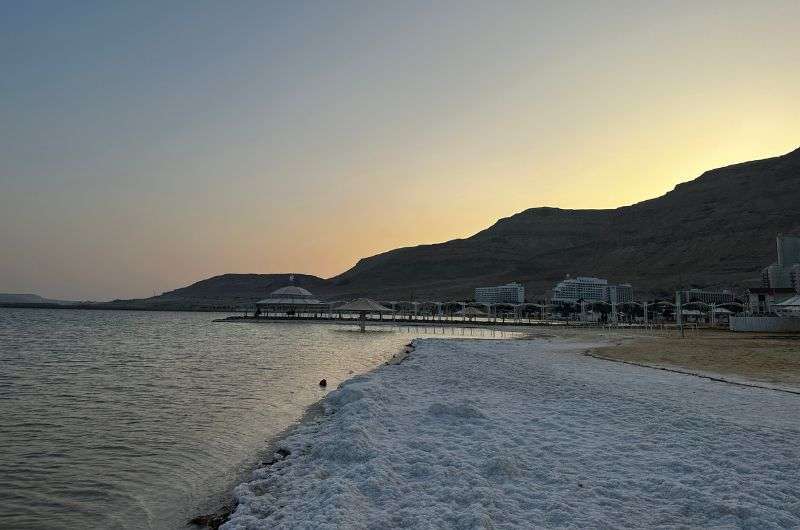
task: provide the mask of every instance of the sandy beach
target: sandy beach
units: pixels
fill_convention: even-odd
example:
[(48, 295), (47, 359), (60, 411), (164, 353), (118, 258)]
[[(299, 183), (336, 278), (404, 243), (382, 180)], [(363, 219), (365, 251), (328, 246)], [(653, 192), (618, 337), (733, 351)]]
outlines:
[(751, 384), (800, 392), (800, 336), (795, 335), (761, 334), (738, 334), (722, 331), (704, 331), (696, 335), (690, 334), (683, 339), (675, 335), (665, 336), (639, 336), (632, 334), (611, 337), (613, 343), (593, 349), (593, 354), (606, 358), (696, 373)]
[(389, 365), (350, 380), (323, 400), (325, 414), (295, 429), (281, 444), (275, 463), (255, 471), (251, 481), (236, 487), (238, 506), (223, 528), (458, 528), (731, 527), (780, 528), (800, 526), (800, 447), (800, 397), (789, 393), (730, 384), (682, 374), (589, 357), (584, 353), (614, 346), (616, 342), (584, 338), (545, 337), (528, 340), (477, 341), (428, 339), (415, 341), (415, 348), (402, 363)]

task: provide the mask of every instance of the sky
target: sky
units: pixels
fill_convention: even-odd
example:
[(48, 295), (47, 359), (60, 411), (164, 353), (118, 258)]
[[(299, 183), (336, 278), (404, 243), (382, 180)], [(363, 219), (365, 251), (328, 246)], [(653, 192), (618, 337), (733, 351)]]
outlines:
[(800, 146), (800, 1), (678, 1), (414, 2), (176, 2), (3, 1), (0, 15), (0, 292), (35, 293), (52, 298), (95, 300), (149, 296), (225, 272), (295, 272), (331, 277), (353, 266), (359, 258), (395, 248), (465, 237), (530, 207), (611, 208), (658, 196), (716, 166), (783, 154)]

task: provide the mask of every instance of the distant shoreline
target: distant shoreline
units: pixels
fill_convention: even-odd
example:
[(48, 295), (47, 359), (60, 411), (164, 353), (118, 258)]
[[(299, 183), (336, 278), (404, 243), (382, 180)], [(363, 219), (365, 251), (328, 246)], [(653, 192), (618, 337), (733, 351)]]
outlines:
[(241, 312), (245, 310), (235, 310), (219, 308), (205, 308), (201, 307), (193, 308), (182, 307), (178, 308), (149, 307), (117, 305), (91, 304), (62, 304), (44, 303), (40, 304), (36, 303), (0, 303), (0, 308), (42, 309), (103, 310), (137, 311), (184, 312), (232, 313)]
[[(275, 316), (256, 318), (251, 316), (243, 317), (244, 309), (239, 310), (223, 308), (190, 307), (176, 308), (129, 306), (117, 305), (85, 304), (70, 305), (52, 304), (0, 303), (0, 308), (45, 309), (84, 310), (105, 310), (159, 312), (190, 312), (213, 313), (228, 313), (228, 317), (217, 319), (213, 322), (255, 323), (298, 322), (321, 323), (350, 323), (357, 322), (358, 318), (341, 318), (293, 316)], [(394, 320), (388, 317), (383, 320), (368, 320), (366, 324), (370, 326), (391, 325), (425, 326), (490, 327), (597, 327), (596, 323), (581, 323), (573, 321), (552, 320), (527, 322), (510, 319), (506, 321), (501, 320), (493, 321), (469, 320), (441, 320), (418, 318), (410, 321), (400, 316)]]
[[(470, 328), (519, 327), (523, 328), (555, 326), (559, 327), (566, 326), (567, 322), (559, 321), (541, 321), (523, 322), (511, 320), (506, 321), (460, 320), (443, 320), (419, 318), (412, 320), (400, 317), (393, 319), (388, 317), (382, 320), (376, 319), (367, 320), (367, 327), (395, 326), (414, 327), (449, 327)], [(338, 316), (332, 317), (279, 317), (273, 316), (256, 318), (252, 317), (230, 316), (213, 321), (219, 323), (245, 323), (262, 324), (296, 322), (302, 323), (358, 324), (359, 318), (354, 316), (339, 318)], [(580, 327), (580, 324), (571, 323), (568, 325)]]
[[(312, 427), (315, 423), (325, 418), (325, 403), (328, 393), (313, 404), (309, 405), (297, 421), (279, 433), (266, 440), (266, 450), (259, 451), (259, 456), (250, 468), (241, 472), (239, 478), (226, 489), (220, 493), (216, 503), (205, 507), (214, 510), (199, 514), (188, 519), (187, 526), (215, 530), (227, 522), (238, 506), (234, 491), (237, 486), (250, 481), (253, 473), (260, 469), (266, 469), (284, 459), (289, 455), (283, 445), (284, 441), (301, 429)], [(413, 339), (401, 348), (386, 361), (358, 376), (352, 375), (340, 384), (344, 385), (354, 377), (369, 375), (384, 366), (401, 364), (415, 348), (414, 344), (417, 339)]]

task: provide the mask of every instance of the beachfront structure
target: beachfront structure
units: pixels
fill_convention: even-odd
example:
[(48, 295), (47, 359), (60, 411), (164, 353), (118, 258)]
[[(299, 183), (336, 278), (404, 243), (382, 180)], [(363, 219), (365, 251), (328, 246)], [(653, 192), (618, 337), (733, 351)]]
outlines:
[(608, 285), (608, 300), (610, 303), (621, 304), (633, 302), (633, 287), (629, 284), (621, 284), (617, 285)]
[(288, 315), (318, 313), (329, 310), (329, 304), (323, 302), (316, 298), (312, 293), (305, 289), (294, 285), (289, 285), (273, 292), (265, 299), (256, 302), (256, 316), (262, 313), (283, 313)]
[(606, 279), (579, 276), (575, 278), (568, 277), (555, 286), (552, 299), (555, 302), (562, 302), (575, 303), (579, 301), (592, 302), (602, 302), (618, 304), (633, 302), (633, 290), (630, 284), (611, 285)]
[(470, 320), (470, 321), (477, 317), (485, 317), (489, 315), (485, 312), (479, 309), (471, 306), (469, 307), (465, 307), (461, 310), (455, 313), (456, 315)]
[(791, 286), (794, 288), (795, 292), (800, 293), (800, 263), (792, 265), (790, 269), (790, 278)]
[(475, 299), (476, 303), (491, 304), (499, 303), (518, 304), (524, 303), (524, 286), (518, 283), (513, 282), (504, 285), (491, 287), (479, 287), (474, 290)]
[(776, 289), (791, 288), (800, 293), (800, 236), (787, 236), (779, 234), (776, 238), (777, 254), (778, 261), (766, 267), (762, 271), (762, 287)]
[(393, 310), (373, 300), (366, 298), (360, 298), (353, 301), (345, 303), (335, 308), (335, 311), (341, 313), (354, 313), (359, 315), (359, 328), (361, 332), (365, 332), (366, 326), (366, 314), (378, 314), (380, 316), (385, 313), (392, 313)]
[(750, 314), (738, 316), (730, 316), (729, 327), (732, 331), (745, 332), (761, 332), (800, 333), (800, 297), (792, 288), (772, 289), (760, 288), (762, 289), (752, 289), (748, 292), (750, 299)]
[(735, 301), (735, 297), (734, 293), (728, 290), (716, 291), (696, 289), (688, 289), (680, 292), (682, 302), (684, 303), (701, 302), (705, 304), (727, 304)]
[(748, 298), (749, 310), (750, 314), (763, 315), (774, 313), (774, 306), (779, 303), (793, 297), (797, 293), (792, 287), (776, 288), (769, 288), (762, 287), (760, 288), (753, 288), (749, 289), (747, 294)]
[(800, 318), (800, 295), (797, 295), (778, 303), (774, 307), (775, 313), (783, 317)]
[(682, 317), (684, 322), (690, 322), (697, 323), (703, 321), (704, 315), (700, 310), (692, 309), (683, 309), (681, 312)]
[(583, 277), (569, 278), (569, 277), (555, 285), (552, 301), (557, 302), (575, 302), (582, 300), (589, 302), (594, 302), (607, 301), (607, 296), (608, 280), (591, 277)]
[(728, 325), (729, 323), (730, 317), (734, 315), (733, 311), (723, 307), (715, 307), (713, 310), (713, 320), (712, 322), (718, 325)]

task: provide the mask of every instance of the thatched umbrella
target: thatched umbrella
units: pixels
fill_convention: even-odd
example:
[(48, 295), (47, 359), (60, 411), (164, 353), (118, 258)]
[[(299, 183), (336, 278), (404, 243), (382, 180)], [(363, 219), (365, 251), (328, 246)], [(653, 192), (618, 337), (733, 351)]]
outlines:
[(366, 313), (380, 313), (392, 312), (392, 309), (386, 307), (373, 300), (366, 298), (359, 298), (336, 308), (335, 310), (341, 312), (352, 312), (359, 313), (360, 317), (359, 323), (360, 331), (365, 333), (366, 317)]
[(471, 320), (479, 316), (485, 316), (488, 314), (482, 311), (477, 308), (469, 306), (460, 311), (456, 313), (458, 316), (462, 316), (467, 318)]

